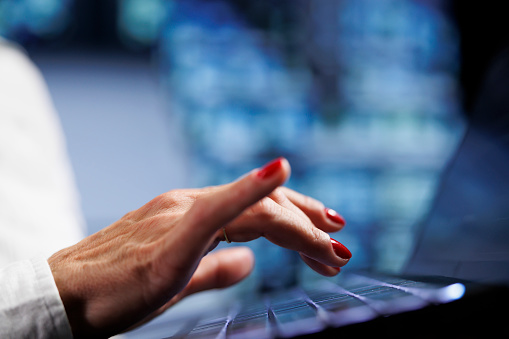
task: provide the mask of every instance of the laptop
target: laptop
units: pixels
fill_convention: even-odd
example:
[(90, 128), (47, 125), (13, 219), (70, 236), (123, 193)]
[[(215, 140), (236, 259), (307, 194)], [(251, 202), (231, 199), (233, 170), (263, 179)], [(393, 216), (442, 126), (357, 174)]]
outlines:
[[(505, 316), (509, 298), (509, 127), (504, 107), (509, 98), (500, 90), (486, 92), (480, 96), (477, 113), (468, 127), (458, 148), (443, 173), (430, 211), (422, 221), (416, 235), (414, 252), (398, 276), (368, 271), (351, 273), (347, 266), (337, 277), (315, 280), (272, 291), (246, 290), (235, 294), (228, 291), (213, 291), (190, 297), (192, 307), (187, 308), (177, 305), (165, 314), (140, 328), (124, 335), (128, 338), (327, 338), (349, 335), (387, 337), (485, 337), (490, 336), (509, 337)], [(483, 110), (489, 110), (489, 120), (483, 118)], [(500, 81), (494, 81), (493, 86), (500, 86)], [(497, 108), (501, 113), (493, 116)]]
[(399, 276), (370, 272), (349, 272), (347, 268), (335, 278), (326, 278), (274, 291), (247, 291), (234, 297), (228, 293), (211, 292), (212, 301), (208, 303), (206, 295), (196, 296), (193, 310), (171, 312), (137, 330), (126, 334), (127, 338), (324, 338), (348, 335), (371, 335), (396, 337), (463, 336), (509, 335), (509, 327), (504, 325), (504, 310), (509, 303), (509, 150), (502, 136), (493, 134), (487, 129), (469, 126), (459, 147), (443, 174), (433, 205), (416, 236), (416, 248)]

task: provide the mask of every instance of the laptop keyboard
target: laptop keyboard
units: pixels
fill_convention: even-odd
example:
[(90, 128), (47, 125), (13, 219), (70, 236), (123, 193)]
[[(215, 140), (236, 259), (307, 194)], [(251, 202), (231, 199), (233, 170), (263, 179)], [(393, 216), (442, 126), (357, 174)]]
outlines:
[(369, 320), (375, 318), (417, 309), (430, 304), (444, 303), (458, 299), (463, 295), (464, 285), (456, 283), (432, 283), (389, 277), (377, 277), (349, 274), (343, 274), (340, 280), (325, 280), (314, 284), (312, 288), (300, 287), (265, 294), (248, 296), (245, 300), (239, 301), (227, 308), (190, 320), (165, 325), (172, 328), (165, 337), (170, 338), (240, 338), (244, 339), (255, 338), (282, 338), (317, 332), (328, 327), (337, 327)]

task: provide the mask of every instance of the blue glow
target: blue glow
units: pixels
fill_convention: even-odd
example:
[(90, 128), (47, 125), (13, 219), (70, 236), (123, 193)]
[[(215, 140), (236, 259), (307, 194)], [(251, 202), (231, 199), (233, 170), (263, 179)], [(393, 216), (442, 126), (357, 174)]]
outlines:
[(464, 294), (466, 289), (464, 285), (460, 283), (456, 283), (446, 287), (441, 290), (441, 297), (443, 302), (448, 302), (452, 301), (457, 300), (463, 297)]
[(71, 19), (70, 7), (73, 0), (0, 0), (0, 34), (10, 39), (22, 42), (27, 39), (34, 37), (38, 38), (58, 35), (66, 29)]
[(118, 28), (121, 39), (128, 45), (135, 43), (142, 45), (154, 45), (158, 40), (161, 28), (167, 17), (169, 8), (171, 8), (172, 1), (164, 0), (119, 0), (118, 5)]
[(161, 33), (162, 80), (168, 89), (172, 114), (180, 124), (190, 145), (192, 161), (197, 169), (192, 186), (226, 183), (275, 156), (285, 155), (291, 161), (293, 174), (288, 186), (320, 200), (343, 215), (349, 224), (337, 237), (354, 252), (349, 267), (373, 267), (395, 272), (403, 265), (412, 246), (413, 226), (427, 210), (438, 175), (461, 133), (456, 83), (457, 42), (454, 27), (438, 9), (413, 0), (397, 1), (344, 0), (340, 1), (314, 1), (305, 13), (292, 12), (297, 6), (291, 2), (259, 1), (256, 6), (224, 0), (174, 0), (171, 14)]

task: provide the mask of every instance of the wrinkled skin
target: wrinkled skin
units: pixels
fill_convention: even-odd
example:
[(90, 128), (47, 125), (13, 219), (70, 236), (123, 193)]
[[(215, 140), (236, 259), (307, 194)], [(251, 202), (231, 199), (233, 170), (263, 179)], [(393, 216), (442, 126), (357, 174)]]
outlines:
[(287, 180), (291, 168), (285, 159), (279, 159), (279, 164), (273, 165), (270, 175), (261, 176), (263, 169), (254, 170), (235, 182), (226, 185), (199, 189), (177, 190), (160, 195), (140, 208), (127, 214), (118, 221), (72, 246), (56, 253), (48, 260), (68, 316), (75, 337), (106, 337), (122, 332), (159, 314), (186, 296), (203, 290), (226, 287), (236, 283), (250, 274), (254, 264), (253, 254), (246, 247), (235, 247), (206, 254), (224, 239), (222, 227), (226, 227), (228, 238), (234, 242), (246, 242), (262, 236), (280, 246), (297, 251), (308, 265), (320, 274), (332, 276), (339, 272), (339, 268), (348, 262), (348, 258), (341, 258), (334, 252), (328, 232), (336, 232), (345, 225), (328, 219), (322, 203), (281, 186)]

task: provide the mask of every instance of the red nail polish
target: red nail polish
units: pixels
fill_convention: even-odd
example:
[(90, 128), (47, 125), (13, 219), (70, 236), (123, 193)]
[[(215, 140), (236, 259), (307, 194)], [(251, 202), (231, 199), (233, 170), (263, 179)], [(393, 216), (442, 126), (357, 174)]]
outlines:
[(270, 162), (261, 169), (257, 174), (261, 179), (265, 179), (268, 178), (280, 170), (282, 166), (282, 158), (278, 158)]
[(336, 240), (331, 238), (331, 241), (333, 249), (337, 256), (338, 256), (344, 259), (350, 259), (352, 256), (351, 252), (342, 244), (337, 241)]
[(329, 208), (325, 208), (325, 211), (328, 218), (332, 221), (336, 223), (340, 224), (344, 226), (346, 223), (345, 219), (334, 210)]

